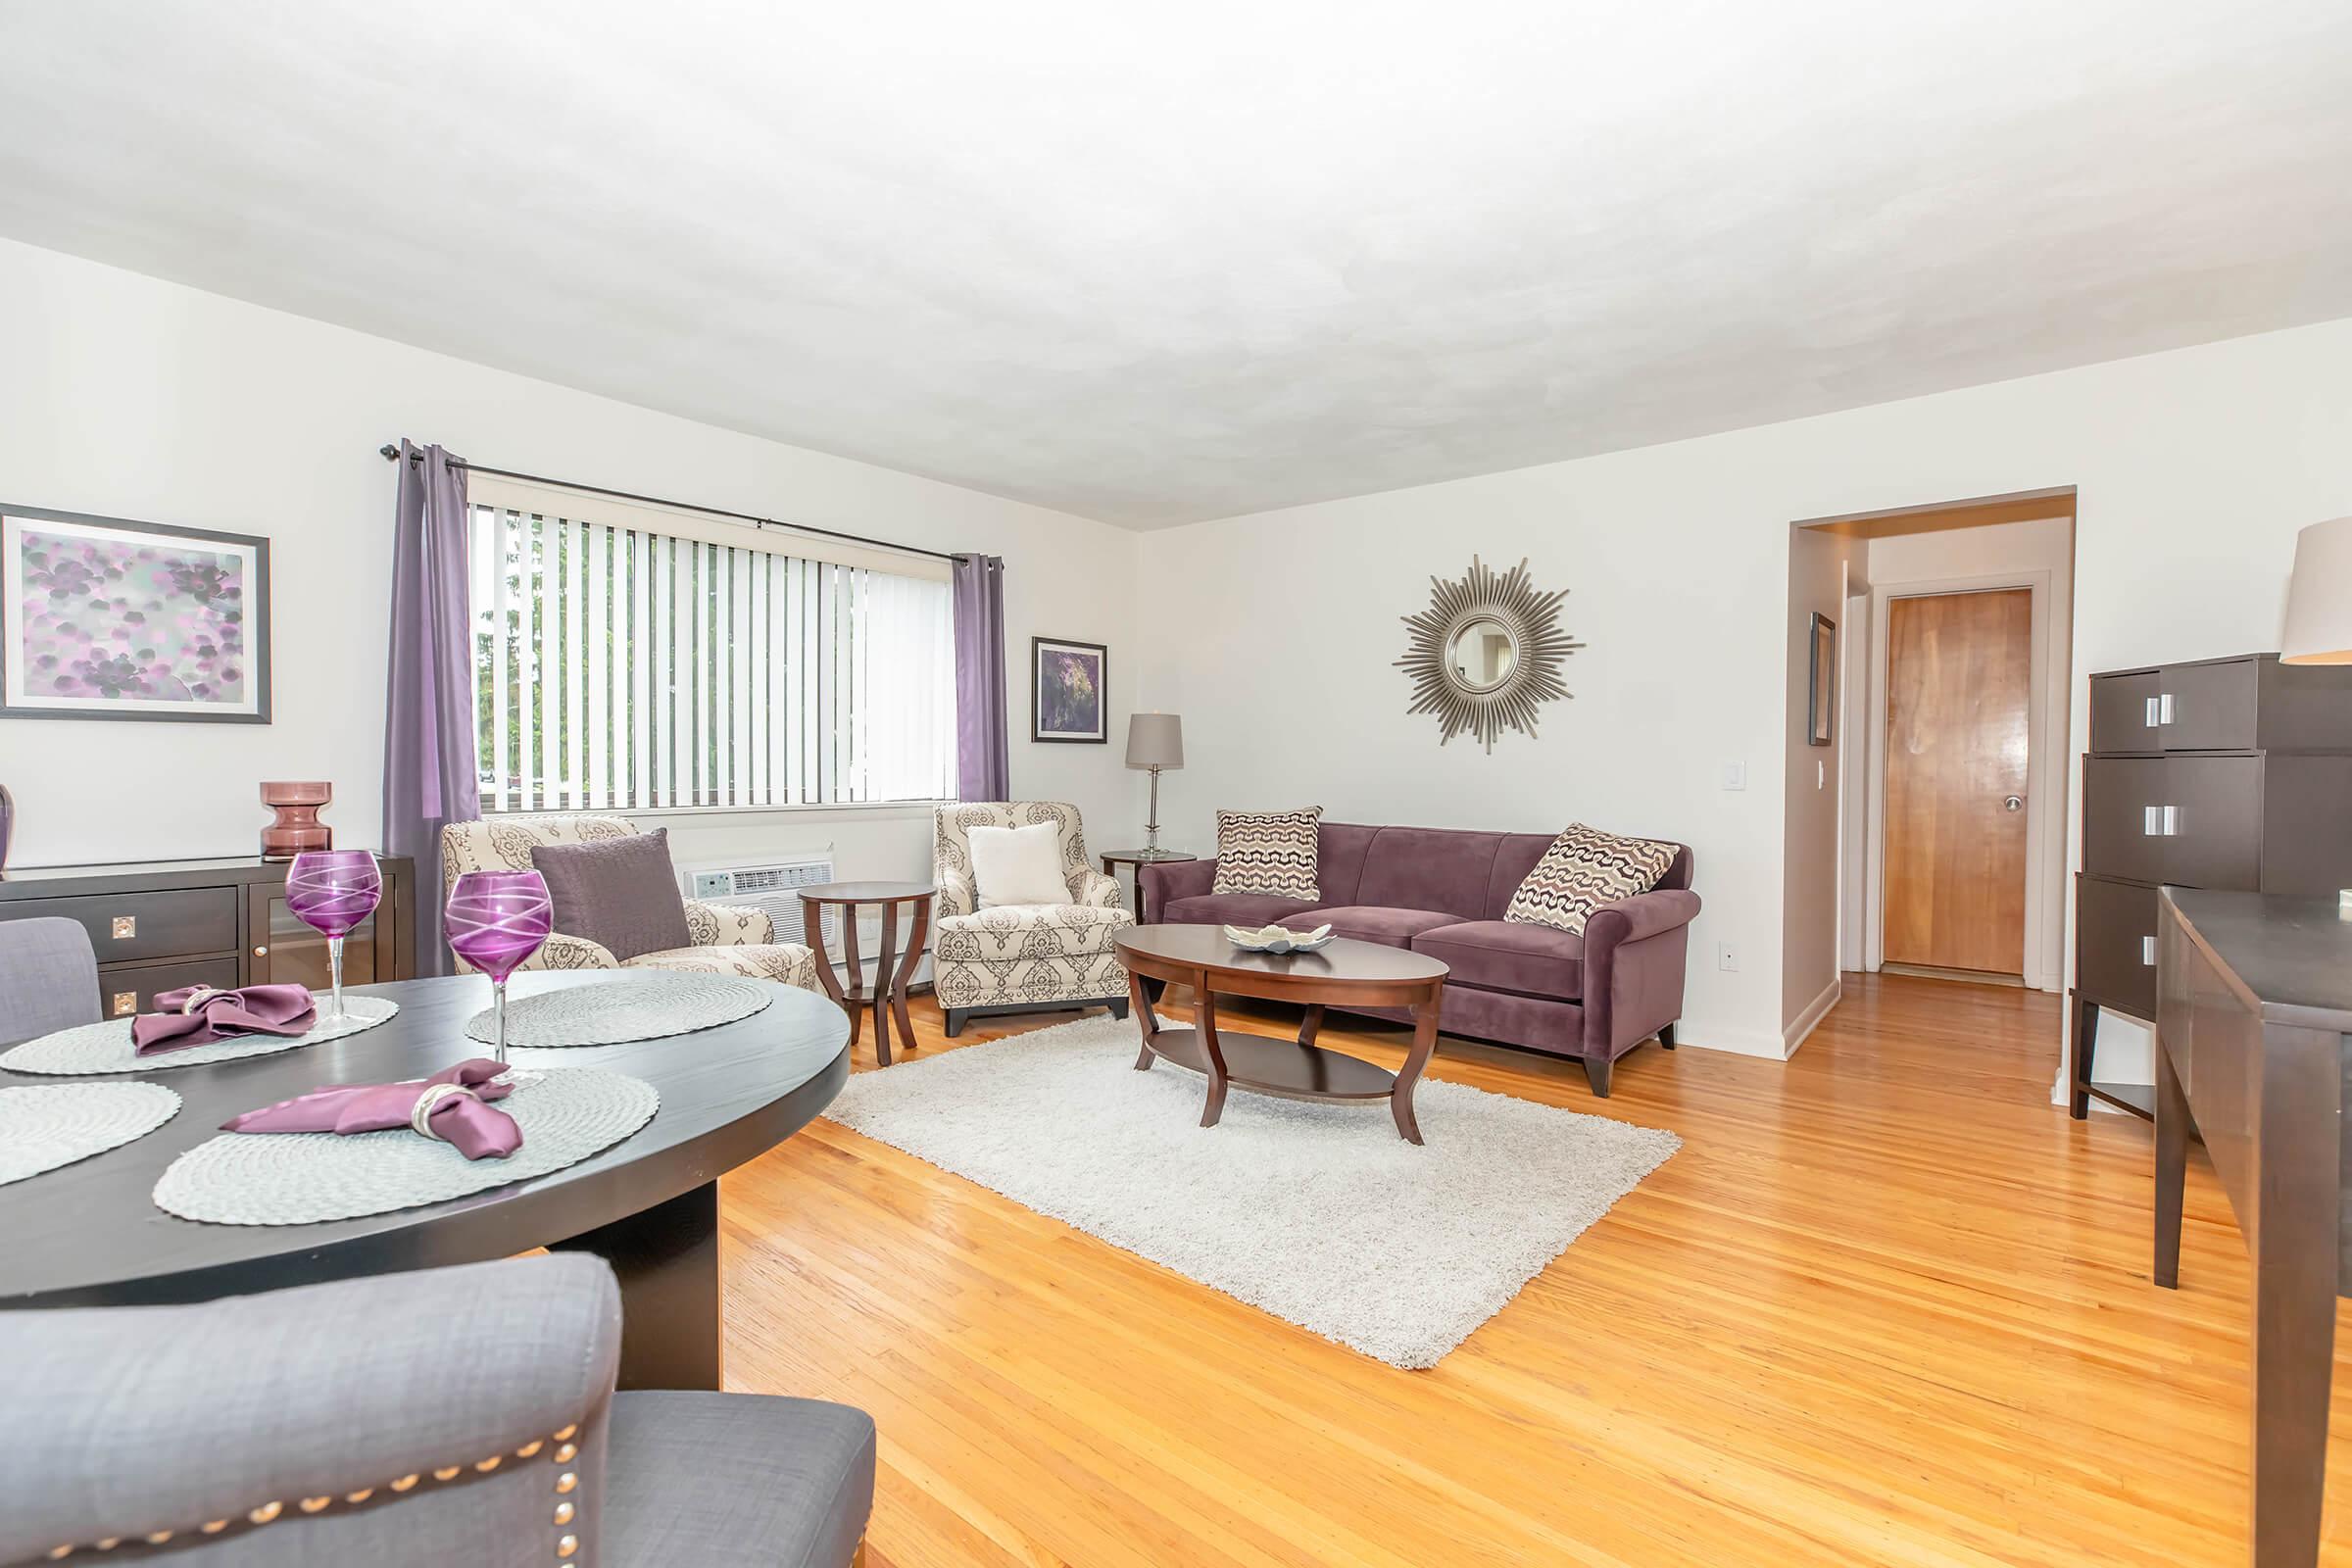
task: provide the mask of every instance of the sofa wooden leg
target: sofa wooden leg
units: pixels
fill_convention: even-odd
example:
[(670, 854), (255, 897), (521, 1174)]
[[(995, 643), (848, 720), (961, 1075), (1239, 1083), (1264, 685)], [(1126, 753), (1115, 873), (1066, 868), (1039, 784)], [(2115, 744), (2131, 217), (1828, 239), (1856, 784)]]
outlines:
[(1662, 1050), (1671, 1051), (1676, 1049), (1675, 1029), (1678, 1023), (1669, 1023), (1658, 1031), (1657, 1040)]
[(1116, 1019), (1123, 1021), (1128, 1018), (1130, 1010), (1130, 1000), (1125, 998), (1115, 998), (1109, 1000), (1106, 1004), (1111, 1015)]
[(1610, 1094), (1610, 1083), (1612, 1063), (1609, 1059), (1587, 1056), (1583, 1061), (1592, 1091), (1596, 1098), (1608, 1098)]
[(944, 1009), (944, 1035), (949, 1038), (956, 1038), (960, 1034), (969, 1015), (969, 1009)]

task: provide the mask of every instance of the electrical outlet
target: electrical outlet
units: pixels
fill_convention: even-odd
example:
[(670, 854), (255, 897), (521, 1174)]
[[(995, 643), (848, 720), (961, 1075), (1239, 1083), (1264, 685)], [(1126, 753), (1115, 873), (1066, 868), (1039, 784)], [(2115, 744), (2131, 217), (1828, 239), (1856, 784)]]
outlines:
[(1746, 784), (1746, 769), (1743, 761), (1728, 761), (1722, 764), (1721, 789), (1728, 791), (1744, 791)]
[(1736, 951), (1730, 942), (1719, 942), (1716, 947), (1719, 970), (1737, 972), (1740, 967)]

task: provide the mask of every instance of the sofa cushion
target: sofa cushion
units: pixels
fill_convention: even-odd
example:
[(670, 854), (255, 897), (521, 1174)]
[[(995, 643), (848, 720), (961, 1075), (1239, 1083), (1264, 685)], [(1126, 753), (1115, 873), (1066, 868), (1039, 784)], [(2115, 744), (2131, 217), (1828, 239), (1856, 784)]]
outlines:
[(528, 849), (529, 863), (547, 883), (555, 929), (598, 943), (623, 962), (644, 954), (686, 948), (694, 943), (671, 860), (664, 827), (646, 834), (576, 844), (533, 844)]
[(798, 943), (770, 943), (694, 946), (640, 955), (623, 961), (623, 967), (710, 973), (774, 980), (815, 993), (821, 988), (811, 949)]
[(1211, 893), (1171, 900), (1152, 910), (1155, 923), (1200, 924), (1233, 924), (1253, 927), (1285, 921), (1315, 906), (1311, 902), (1270, 895), (1236, 895)]
[(1017, 827), (973, 825), (965, 832), (979, 906), (1054, 905), (1071, 901), (1062, 865), (1057, 824), (1048, 821)]
[(1446, 910), (1462, 920), (1485, 918), (1494, 912), (1487, 903), (1489, 874), (1503, 834), (1405, 827), (1382, 827), (1371, 845), (1355, 898), (1348, 902), (1361, 906)]
[(1575, 1001), (1583, 995), (1585, 938), (1544, 925), (1490, 920), (1446, 925), (1423, 932), (1413, 939), (1412, 950), (1447, 963), (1451, 984)]
[(1404, 948), (1421, 932), (1458, 922), (1459, 915), (1440, 910), (1365, 906), (1346, 906), (1311, 908), (1290, 923), (1310, 928), (1328, 922), (1339, 937)]
[(1246, 894), (1268, 895), (1312, 901), (1322, 897), (1317, 883), (1318, 832), (1321, 807), (1275, 812), (1217, 811), (1217, 864), (1213, 891), (1219, 895)]
[(1506, 921), (1537, 923), (1581, 935), (1591, 914), (1597, 908), (1650, 891), (1678, 858), (1679, 845), (1613, 835), (1578, 822), (1562, 832), (1514, 893), (1504, 913)]

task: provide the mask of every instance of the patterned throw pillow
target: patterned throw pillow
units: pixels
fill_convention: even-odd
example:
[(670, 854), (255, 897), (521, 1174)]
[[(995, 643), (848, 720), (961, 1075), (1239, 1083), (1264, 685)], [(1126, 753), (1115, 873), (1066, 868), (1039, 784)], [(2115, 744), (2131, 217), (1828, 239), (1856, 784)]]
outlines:
[(1217, 864), (1213, 889), (1214, 894), (1263, 894), (1307, 901), (1321, 898), (1317, 882), (1318, 829), (1321, 807), (1280, 812), (1252, 813), (1222, 810), (1217, 811)]
[(1543, 924), (1581, 936), (1592, 913), (1602, 906), (1651, 890), (1674, 862), (1679, 850), (1673, 844), (1617, 836), (1578, 823), (1561, 832), (1514, 893), (1503, 915), (1507, 922)]

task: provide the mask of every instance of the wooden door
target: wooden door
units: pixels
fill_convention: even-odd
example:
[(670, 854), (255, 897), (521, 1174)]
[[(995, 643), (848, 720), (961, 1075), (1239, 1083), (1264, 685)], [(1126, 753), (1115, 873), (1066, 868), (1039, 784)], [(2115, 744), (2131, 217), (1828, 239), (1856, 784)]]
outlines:
[(1885, 802), (1884, 957), (1887, 962), (2022, 977), (2027, 873), (2028, 711), (2031, 664), (2031, 590), (2017, 589), (1899, 598), (1889, 602)]

